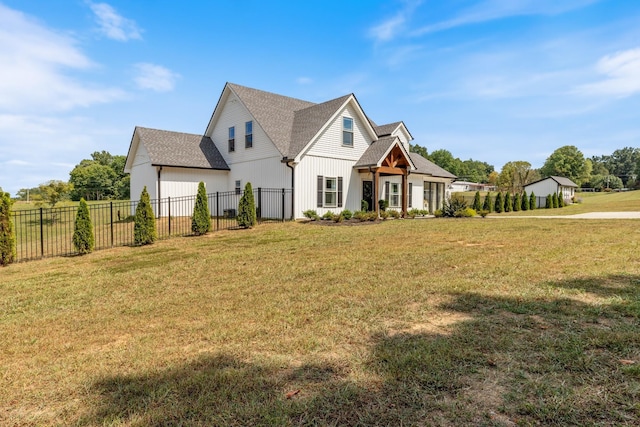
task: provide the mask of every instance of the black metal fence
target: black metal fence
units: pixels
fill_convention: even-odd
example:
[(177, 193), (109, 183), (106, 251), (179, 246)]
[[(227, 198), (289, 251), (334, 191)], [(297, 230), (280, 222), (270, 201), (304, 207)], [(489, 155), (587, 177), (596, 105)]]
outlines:
[[(541, 208), (545, 208), (546, 204), (546, 196), (534, 196), (536, 200), (536, 208), (540, 209)], [(456, 197), (461, 197), (467, 202), (468, 206), (472, 206), (474, 201), (475, 195), (456, 195)], [(491, 193), (492, 201), (492, 209), (493, 211), (496, 195), (497, 197), (497, 192)], [(481, 203), (484, 204), (485, 199), (486, 195), (481, 195)], [(453, 195), (457, 193), (452, 193)]]
[[(24, 261), (47, 257), (73, 255), (77, 253), (72, 242), (77, 206), (55, 208), (42, 208), (12, 211), (12, 217), (16, 234), (17, 261)], [(113, 247), (133, 245), (134, 215), (138, 201), (115, 201), (103, 203), (91, 203), (89, 209), (94, 229), (95, 249), (99, 250)], [(151, 200), (151, 205), (157, 218), (156, 222), (159, 239), (191, 235), (191, 222), (196, 196), (188, 196)], [(291, 189), (257, 188), (253, 190), (258, 222), (284, 221), (292, 218)], [(212, 221), (212, 231), (239, 228), (236, 218), (242, 191), (211, 193), (207, 195)]]

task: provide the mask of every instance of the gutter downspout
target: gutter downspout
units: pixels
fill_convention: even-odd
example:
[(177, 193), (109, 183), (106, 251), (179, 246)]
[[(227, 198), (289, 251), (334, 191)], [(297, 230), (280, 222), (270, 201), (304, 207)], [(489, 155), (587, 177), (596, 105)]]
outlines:
[(161, 178), (162, 166), (158, 166), (157, 177), (157, 193), (158, 195), (157, 200), (158, 198), (157, 207), (157, 218), (160, 218), (161, 214), (160, 215), (161, 201)]
[(283, 157), (283, 161), (286, 165), (288, 167), (291, 169), (291, 209), (292, 209), (291, 216), (291, 221), (295, 220), (295, 180), (294, 167), (295, 167), (292, 160), (287, 158), (288, 157)]

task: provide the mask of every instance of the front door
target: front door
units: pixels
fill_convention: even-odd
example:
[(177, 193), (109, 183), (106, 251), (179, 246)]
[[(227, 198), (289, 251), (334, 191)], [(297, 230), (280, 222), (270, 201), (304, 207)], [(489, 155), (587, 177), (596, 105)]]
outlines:
[(373, 203), (373, 181), (363, 181), (362, 190), (362, 200), (366, 201), (368, 205), (367, 210), (371, 211), (375, 209), (375, 207)]

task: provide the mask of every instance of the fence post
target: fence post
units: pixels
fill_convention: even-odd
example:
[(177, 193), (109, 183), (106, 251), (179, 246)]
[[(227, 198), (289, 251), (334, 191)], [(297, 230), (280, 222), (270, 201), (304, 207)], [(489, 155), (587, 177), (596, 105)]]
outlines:
[(286, 221), (285, 220), (285, 190), (286, 189), (282, 188), (281, 193), (282, 215), (282, 222)]
[(41, 257), (44, 257), (44, 242), (43, 223), (43, 209), (41, 206), (39, 210), (40, 212), (40, 239), (41, 253)]
[(170, 238), (171, 234), (171, 199), (172, 198), (168, 197), (168, 235)]
[(110, 222), (111, 242), (111, 247), (115, 246), (114, 245), (114, 232), (113, 213), (113, 203), (114, 202), (110, 201)]
[(257, 209), (258, 217), (258, 221), (260, 221), (262, 216), (261, 214), (262, 212), (262, 188), (260, 187), (258, 187), (258, 205)]
[(219, 223), (220, 219), (219, 210), (219, 192), (216, 192), (216, 231), (220, 229)]

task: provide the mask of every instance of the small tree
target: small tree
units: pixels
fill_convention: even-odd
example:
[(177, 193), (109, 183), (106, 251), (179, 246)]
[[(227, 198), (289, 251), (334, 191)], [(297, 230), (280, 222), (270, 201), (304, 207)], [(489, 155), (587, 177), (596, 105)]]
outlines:
[(562, 192), (561, 194), (560, 192), (557, 197), (558, 197), (558, 207), (561, 208), (565, 206), (565, 203)]
[(493, 211), (493, 207), (492, 198), (490, 192), (488, 192), (485, 197), (483, 205), (482, 210), (489, 212), (491, 212)]
[(74, 232), (72, 240), (73, 240), (73, 244), (77, 252), (82, 255), (90, 253), (93, 251), (95, 243), (94, 239), (93, 228), (88, 205), (84, 198), (81, 198), (79, 204), (75, 221)]
[(478, 191), (476, 191), (472, 207), (474, 210), (478, 211), (482, 210), (482, 206), (480, 192)]
[(523, 191), (522, 197), (521, 200), (521, 208), (524, 212), (525, 211), (529, 210), (530, 206), (530, 201), (526, 191)]
[(238, 226), (246, 228), (250, 228), (256, 225), (257, 221), (255, 202), (252, 187), (250, 181), (245, 185), (244, 192), (239, 203), (239, 210), (237, 218)]
[(513, 200), (513, 211), (517, 211), (516, 212), (521, 210), (521, 204), (520, 193), (515, 193)]
[(558, 208), (558, 198), (557, 193), (553, 193), (552, 196), (552, 208)]
[(5, 266), (15, 261), (16, 255), (16, 243), (13, 224), (11, 217), (11, 204), (12, 204), (9, 193), (0, 192), (0, 265)]
[(503, 196), (501, 192), (498, 192), (498, 193), (495, 200), (495, 207), (494, 209), (496, 213), (502, 213), (504, 209), (504, 201)]
[(142, 191), (135, 213), (134, 222), (134, 243), (137, 245), (141, 245), (152, 244), (157, 238), (156, 222), (150, 200), (150, 197), (145, 186)]
[(511, 212), (513, 207), (511, 195), (509, 192), (506, 192), (504, 199), (504, 212)]
[(199, 182), (198, 189), (192, 219), (192, 224), (191, 228), (193, 233), (196, 235), (201, 235), (205, 234), (211, 230), (211, 219), (204, 182)]
[(534, 192), (532, 192), (529, 197), (529, 209), (532, 210), (537, 209), (537, 200)]

